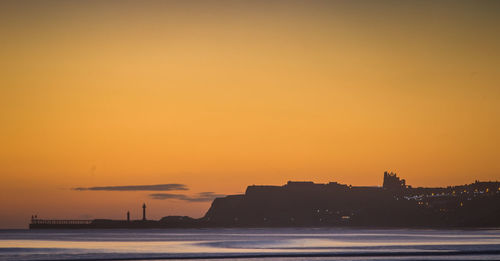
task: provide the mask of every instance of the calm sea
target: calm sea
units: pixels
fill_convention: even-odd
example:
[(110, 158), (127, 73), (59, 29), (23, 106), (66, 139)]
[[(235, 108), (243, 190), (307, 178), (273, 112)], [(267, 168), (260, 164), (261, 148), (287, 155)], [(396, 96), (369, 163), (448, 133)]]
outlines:
[(147, 230), (0, 230), (0, 260), (149, 260), (180, 259), (215, 260), (262, 260), (275, 261), (288, 260), (292, 261), (305, 260), (500, 260), (500, 230), (418, 230), (396, 229), (350, 229), (328, 228), (287, 228), (285, 229), (193, 229)]

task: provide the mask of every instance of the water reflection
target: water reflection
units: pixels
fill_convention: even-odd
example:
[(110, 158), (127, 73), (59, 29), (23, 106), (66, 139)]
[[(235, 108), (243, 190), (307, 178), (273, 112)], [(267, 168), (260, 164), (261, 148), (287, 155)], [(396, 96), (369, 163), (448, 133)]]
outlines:
[(310, 253), (314, 255), (331, 253), (344, 255), (361, 254), (366, 258), (371, 254), (394, 253), (401, 256), (407, 253), (450, 253), (464, 251), (469, 253), (500, 251), (500, 231), (496, 230), (365, 230), (343, 229), (214, 229), (194, 230), (132, 230), (40, 231), (0, 231), (0, 260), (22, 260), (97, 258), (139, 258), (224, 256), (245, 254), (256, 255), (262, 254), (263, 259), (267, 254), (279, 256), (283, 261), (289, 255)]

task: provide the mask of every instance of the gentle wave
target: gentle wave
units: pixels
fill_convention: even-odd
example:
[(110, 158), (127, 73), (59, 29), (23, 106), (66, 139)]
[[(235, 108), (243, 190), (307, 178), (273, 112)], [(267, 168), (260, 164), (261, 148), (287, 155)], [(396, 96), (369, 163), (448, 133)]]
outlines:
[(321, 229), (295, 228), (281, 229), (222, 229), (152, 230), (45, 230), (32, 231), (28, 230), (0, 230), (0, 260), (154, 260), (177, 259), (232, 259), (240, 261), (245, 259), (296, 260), (379, 260), (383, 259), (428, 260), (472, 260), (476, 259), (487, 260), (500, 260), (500, 230), (441, 230), (379, 229), (343, 229), (327, 228)]

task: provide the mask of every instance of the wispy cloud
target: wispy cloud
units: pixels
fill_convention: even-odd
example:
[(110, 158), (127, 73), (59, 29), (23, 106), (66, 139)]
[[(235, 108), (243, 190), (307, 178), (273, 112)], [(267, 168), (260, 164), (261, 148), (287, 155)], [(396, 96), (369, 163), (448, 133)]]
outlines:
[(184, 190), (188, 190), (187, 186), (183, 184), (157, 184), (153, 185), (138, 185), (116, 186), (111, 186), (89, 187), (81, 187), (73, 188), (73, 190), (82, 191), (165, 191)]
[(186, 201), (193, 202), (206, 202), (211, 201), (215, 198), (219, 197), (223, 197), (226, 195), (221, 194), (217, 194), (213, 192), (202, 192), (200, 193), (199, 193), (194, 196), (190, 196), (181, 194), (163, 193), (158, 193), (150, 194), (150, 197), (154, 199), (163, 200), (173, 199)]

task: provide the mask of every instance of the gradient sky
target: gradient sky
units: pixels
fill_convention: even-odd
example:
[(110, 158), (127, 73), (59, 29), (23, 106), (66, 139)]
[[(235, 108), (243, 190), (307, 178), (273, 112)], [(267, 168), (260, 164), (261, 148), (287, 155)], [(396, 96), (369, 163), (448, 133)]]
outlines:
[[(123, 218), (129, 209), (133, 218), (139, 218), (142, 203), (147, 202), (149, 219), (172, 215), (202, 216), (210, 205), (210, 196), (242, 192), (251, 184), (283, 184), (289, 180), (335, 181), (355, 185), (381, 185), (383, 172), (387, 170), (398, 172), (412, 186), (437, 186), (470, 183), (476, 180), (500, 180), (500, 1), (118, 1), (1, 1), (0, 6), (0, 206), (0, 228), (26, 227), (32, 214), (45, 218)], [(149, 191), (145, 185), (159, 185), (164, 191)], [(101, 187), (121, 186), (110, 191)], [(171, 193), (166, 196), (151, 196), (159, 193)]]

